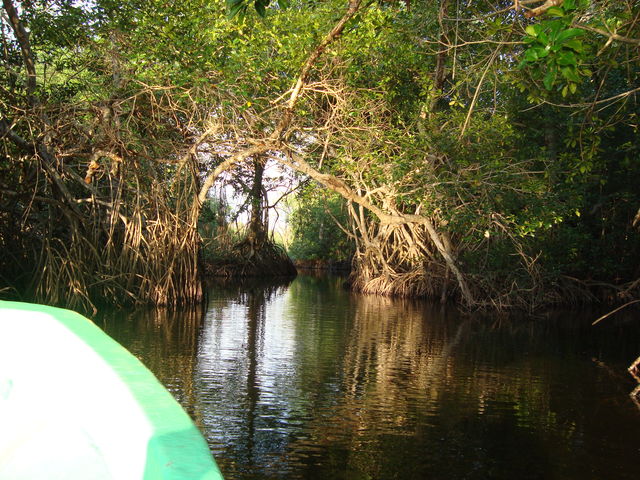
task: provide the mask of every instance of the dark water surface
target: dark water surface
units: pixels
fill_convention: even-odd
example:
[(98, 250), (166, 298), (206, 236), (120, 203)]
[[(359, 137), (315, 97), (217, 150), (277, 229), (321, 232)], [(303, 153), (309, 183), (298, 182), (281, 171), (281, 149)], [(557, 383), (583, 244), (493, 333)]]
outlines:
[(640, 409), (628, 396), (634, 385), (625, 369), (640, 352), (640, 318), (609, 318), (599, 327), (589, 326), (595, 316), (581, 313), (556, 314), (546, 319), (471, 319), (424, 303), (350, 294), (341, 288), (341, 278), (300, 276), (289, 285), (213, 288), (207, 312), (136, 312), (105, 315), (98, 323), (144, 362), (170, 390), (203, 431), (226, 479), (640, 479)]

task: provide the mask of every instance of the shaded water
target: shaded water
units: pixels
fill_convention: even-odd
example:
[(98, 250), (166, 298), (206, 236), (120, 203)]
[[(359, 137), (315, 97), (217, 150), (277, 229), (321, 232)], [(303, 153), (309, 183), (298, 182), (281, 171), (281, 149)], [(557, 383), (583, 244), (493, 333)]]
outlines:
[(342, 289), (340, 278), (299, 276), (292, 284), (213, 289), (207, 311), (175, 314), (148, 312), (107, 315), (97, 323), (139, 357), (159, 378), (187, 410), (204, 433), (226, 479), (640, 479), (640, 410), (627, 395), (634, 385), (624, 370), (640, 352), (640, 318), (612, 319), (599, 328), (588, 326), (593, 316), (576, 313), (541, 320), (519, 319), (505, 320), (466, 318), (424, 303), (350, 294)]

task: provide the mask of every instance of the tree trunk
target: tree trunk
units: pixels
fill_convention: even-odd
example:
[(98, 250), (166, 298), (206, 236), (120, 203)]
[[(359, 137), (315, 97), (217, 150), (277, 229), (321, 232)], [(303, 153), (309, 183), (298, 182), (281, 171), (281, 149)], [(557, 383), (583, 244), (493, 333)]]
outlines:
[(251, 202), (251, 215), (249, 225), (248, 240), (252, 245), (256, 249), (260, 248), (266, 239), (266, 227), (263, 221), (263, 179), (265, 163), (264, 159), (258, 158), (253, 159), (254, 171), (253, 184), (250, 192)]
[(29, 35), (21, 22), (16, 9), (11, 0), (3, 0), (3, 5), (9, 19), (13, 31), (20, 46), (27, 75), (27, 80), (26, 84), (27, 96), (31, 105), (35, 103), (34, 93), (36, 86), (36, 69), (30, 45)]

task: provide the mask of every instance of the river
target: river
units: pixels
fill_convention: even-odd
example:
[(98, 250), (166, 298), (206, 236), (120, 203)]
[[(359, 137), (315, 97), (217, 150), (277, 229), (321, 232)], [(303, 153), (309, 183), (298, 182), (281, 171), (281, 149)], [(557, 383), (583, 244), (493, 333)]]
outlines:
[(138, 357), (154, 372), (201, 428), (226, 479), (353, 479), (640, 479), (640, 408), (628, 395), (635, 385), (625, 370), (640, 352), (640, 317), (611, 317), (595, 328), (589, 324), (596, 317), (585, 312), (559, 312), (540, 318), (505, 318), (462, 314), (423, 302), (353, 294), (343, 289), (340, 277), (300, 275), (291, 283), (218, 287), (212, 288), (206, 311), (139, 311), (106, 313), (96, 323)]

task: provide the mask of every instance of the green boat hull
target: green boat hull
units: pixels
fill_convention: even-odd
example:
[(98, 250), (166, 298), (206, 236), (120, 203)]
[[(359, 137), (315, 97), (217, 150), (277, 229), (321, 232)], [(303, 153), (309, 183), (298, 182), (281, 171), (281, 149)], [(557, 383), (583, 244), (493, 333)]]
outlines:
[(49, 480), (104, 479), (221, 480), (222, 477), (204, 439), (189, 417), (171, 395), (142, 363), (85, 317), (71, 311), (38, 305), (12, 302), (0, 302), (0, 479), (23, 480), (45, 479)]

